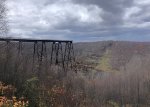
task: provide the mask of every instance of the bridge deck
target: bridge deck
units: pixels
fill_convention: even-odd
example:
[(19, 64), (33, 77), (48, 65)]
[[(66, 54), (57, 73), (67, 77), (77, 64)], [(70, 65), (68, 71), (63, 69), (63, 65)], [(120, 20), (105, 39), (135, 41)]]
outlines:
[(72, 44), (72, 41), (66, 40), (55, 40), (41, 39), (24, 39), (20, 38), (22, 39), (18, 38), (20, 39), (16, 38), (0, 38), (0, 41), (10, 41), (23, 42), (65, 42), (63, 43), (71, 42)]

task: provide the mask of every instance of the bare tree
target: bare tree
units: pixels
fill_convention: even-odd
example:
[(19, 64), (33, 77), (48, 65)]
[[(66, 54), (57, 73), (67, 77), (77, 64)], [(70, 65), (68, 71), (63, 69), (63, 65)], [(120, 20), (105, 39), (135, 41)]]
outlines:
[(0, 37), (5, 36), (6, 36), (8, 29), (6, 18), (6, 11), (7, 13), (6, 4), (6, 0), (0, 0)]

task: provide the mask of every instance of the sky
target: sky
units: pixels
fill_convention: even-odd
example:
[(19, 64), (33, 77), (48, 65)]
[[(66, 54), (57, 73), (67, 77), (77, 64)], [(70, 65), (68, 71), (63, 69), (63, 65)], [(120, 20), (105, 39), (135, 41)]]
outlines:
[(7, 14), (10, 31), (9, 34), (10, 37), (28, 38), (49, 39), (54, 39), (73, 40), (79, 42), (91, 41), (114, 40), (137, 41), (150, 41), (150, 0), (7, 0), (7, 4), (8, 12)]

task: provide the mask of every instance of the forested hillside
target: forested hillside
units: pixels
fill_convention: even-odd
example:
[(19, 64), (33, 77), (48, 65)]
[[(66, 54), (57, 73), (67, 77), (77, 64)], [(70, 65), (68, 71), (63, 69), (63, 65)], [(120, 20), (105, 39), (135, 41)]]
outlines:
[[(150, 65), (150, 43), (143, 42), (134, 42), (112, 41), (100, 41), (102, 42), (79, 43), (74, 44), (75, 59), (76, 57), (75, 69), (68, 69), (66, 76), (61, 67), (57, 66), (51, 66), (44, 60), (41, 66), (40, 75), (38, 71), (39, 66), (37, 60), (34, 64), (33, 62), (32, 50), (33, 44), (24, 44), (22, 49), (21, 55), (17, 53), (17, 47), (16, 43), (11, 43), (10, 47), (8, 47), (3, 43), (1, 41), (0, 62), (0, 98), (6, 99), (4, 101), (2, 100), (0, 104), (5, 105), (12, 104), (10, 105), (18, 104), (18, 107), (70, 107), (130, 107), (150, 107)], [(9, 103), (5, 102), (9, 99)]]
[[(75, 44), (75, 47), (76, 55), (78, 59), (77, 61), (81, 60), (82, 61), (83, 59), (83, 62), (88, 63), (91, 65), (93, 65), (93, 69), (94, 68), (98, 71), (104, 71), (109, 72), (116, 71), (120, 71), (120, 69), (125, 67), (134, 57), (139, 57), (143, 58), (146, 57), (146, 59), (149, 59), (150, 49), (150, 43), (146, 42), (136, 42), (118, 41), (103, 41), (101, 42), (81, 43), (79, 43)], [(141, 63), (145, 64), (144, 62)]]

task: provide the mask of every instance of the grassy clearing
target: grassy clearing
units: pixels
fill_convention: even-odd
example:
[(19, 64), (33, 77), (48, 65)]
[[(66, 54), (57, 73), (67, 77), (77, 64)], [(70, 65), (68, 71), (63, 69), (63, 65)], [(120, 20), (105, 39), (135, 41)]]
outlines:
[(107, 50), (103, 56), (102, 58), (101, 56), (101, 58), (97, 66), (96, 65), (96, 70), (108, 72), (112, 71), (112, 68), (110, 64), (111, 56), (111, 51), (109, 50)]

